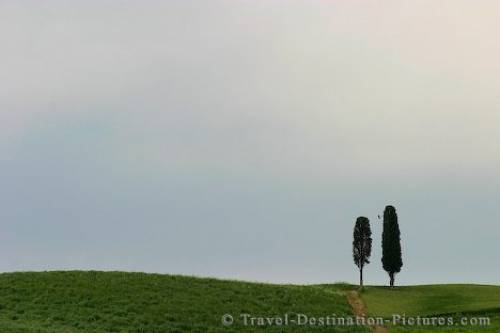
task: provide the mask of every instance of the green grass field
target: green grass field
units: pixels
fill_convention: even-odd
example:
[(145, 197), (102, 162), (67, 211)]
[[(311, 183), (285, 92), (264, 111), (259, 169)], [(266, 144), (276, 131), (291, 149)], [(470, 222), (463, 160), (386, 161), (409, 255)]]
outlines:
[[(410, 327), (406, 326), (390, 327), (390, 333), (413, 333), (436, 332), (450, 333), (454, 332), (467, 333), (495, 333), (500, 332), (500, 287), (496, 286), (468, 285), (430, 285), (426, 286), (420, 286), (398, 287), (393, 290), (385, 287), (367, 287), (362, 294), (362, 298), (365, 304), (368, 315), (390, 317), (394, 314), (410, 316), (432, 317), (436, 316), (453, 317), (453, 324), (435, 327)], [(464, 327), (460, 321), (462, 317), (473, 318), (490, 317), (490, 326), (479, 326), (479, 323), (468, 323)]]
[(385, 316), (389, 316), (395, 313), (404, 313), (411, 315), (443, 314), (484, 310), (493, 310), (500, 309), (500, 287), (494, 286), (470, 285), (430, 285), (426, 286), (420, 286), (398, 287), (393, 290), (385, 287), (367, 287), (361, 296), (365, 302), (369, 314), (375, 314)]
[[(352, 286), (343, 284), (300, 286), (264, 284), (180, 276), (113, 272), (75, 272), (16, 273), (0, 274), (0, 333), (76, 333), (87, 332), (102, 333), (115, 332), (138, 333), (174, 333), (193, 332), (206, 333), (266, 332), (319, 333), (367, 333), (370, 329), (362, 327), (332, 327), (289, 325), (244, 326), (239, 316), (244, 313), (265, 317), (302, 313), (312, 317), (334, 316), (347, 318), (353, 314), (345, 296), (346, 291), (356, 289)], [(490, 317), (491, 325), (486, 327), (468, 326), (410, 327), (389, 327), (390, 333), (483, 333), (500, 333), (500, 287), (468, 285), (432, 285), (428, 286), (398, 287), (393, 290), (382, 287), (367, 287), (361, 295), (369, 316), (380, 316), (389, 317), (393, 314), (430, 317), (440, 315), (451, 316), (458, 319), (462, 316), (471, 317)], [(235, 319), (234, 325), (225, 326), (220, 322), (223, 314), (231, 314)]]
[(22, 273), (0, 274), (0, 333), (68, 333), (85, 332), (170, 333), (197, 332), (201, 333), (260, 332), (369, 332), (363, 328), (336, 329), (328, 328), (313, 328), (293, 325), (286, 327), (244, 327), (237, 317), (234, 325), (226, 327), (221, 324), (221, 316), (227, 313), (238, 317), (242, 312), (262, 316), (302, 313), (312, 316), (322, 316), (330, 314), (341, 316), (351, 315), (351, 311), (343, 293), (347, 286), (343, 285), (315, 286), (295, 286), (262, 284), (178, 276), (112, 272), (51, 272), (47, 273)]

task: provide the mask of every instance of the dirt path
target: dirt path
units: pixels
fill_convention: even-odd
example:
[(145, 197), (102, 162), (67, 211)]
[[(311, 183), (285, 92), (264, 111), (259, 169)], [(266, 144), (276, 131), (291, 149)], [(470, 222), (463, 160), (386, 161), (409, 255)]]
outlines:
[[(362, 300), (357, 291), (349, 291), (346, 296), (347, 296), (348, 303), (350, 304), (353, 310), (354, 315), (357, 316), (362, 317), (366, 317), (366, 309), (364, 304)], [(384, 327), (376, 326), (372, 326), (371, 328), (373, 333), (389, 333), (388, 329)]]

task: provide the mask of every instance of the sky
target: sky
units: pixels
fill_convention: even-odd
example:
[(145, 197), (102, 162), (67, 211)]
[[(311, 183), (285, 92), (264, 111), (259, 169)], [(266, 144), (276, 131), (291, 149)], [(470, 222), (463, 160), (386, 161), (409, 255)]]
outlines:
[(365, 269), (365, 284), (388, 284), (388, 277), (381, 267), (381, 216), (386, 205), (395, 205), (399, 215), (404, 265), (395, 282), (401, 284), (454, 283), (462, 282), (500, 284), (498, 263), (500, 176), (500, 5), (497, 1), (433, 0), (412, 1), (326, 0), (92, 1), (1, 1), (0, 8), (0, 272), (81, 269), (140, 271), (203, 276), (281, 283), (357, 282), (358, 272), (352, 258), (352, 229), (358, 215), (370, 218), (374, 238), (371, 262)]

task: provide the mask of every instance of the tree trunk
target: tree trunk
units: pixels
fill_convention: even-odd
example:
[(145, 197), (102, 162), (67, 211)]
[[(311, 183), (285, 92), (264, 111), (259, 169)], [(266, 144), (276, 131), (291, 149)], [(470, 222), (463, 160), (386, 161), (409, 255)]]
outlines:
[(360, 289), (364, 288), (363, 287), (363, 268), (360, 268)]
[(394, 273), (390, 273), (389, 276), (390, 274), (390, 287), (393, 288), (394, 286)]

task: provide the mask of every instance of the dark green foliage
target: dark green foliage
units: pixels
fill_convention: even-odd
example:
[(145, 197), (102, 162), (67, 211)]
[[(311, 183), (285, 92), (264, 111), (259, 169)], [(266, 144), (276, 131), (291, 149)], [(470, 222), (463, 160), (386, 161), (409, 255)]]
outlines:
[(400, 240), (400, 232), (396, 210), (393, 206), (387, 206), (384, 212), (382, 242), (382, 261), (384, 270), (389, 274), (390, 280), (390, 286), (393, 287), (394, 283), (395, 275), (400, 272), (403, 264), (402, 259), (402, 254)]
[(311, 327), (246, 327), (236, 321), (232, 327), (224, 327), (221, 323), (221, 316), (227, 313), (237, 316), (242, 313), (258, 315), (276, 315), (288, 313), (301, 313), (317, 316), (334, 313), (340, 316), (352, 315), (343, 293), (346, 287), (341, 285), (312, 286), (275, 285), (167, 275), (113, 272), (73, 272), (18, 273), (0, 274), (0, 333), (187, 333), (282, 332), (303, 333), (308, 332), (325, 333), (369, 332), (359, 327), (343, 328)]
[(364, 217), (358, 217), (354, 227), (353, 240), (353, 258), (355, 263), (360, 271), (360, 287), (363, 287), (363, 269), (365, 265), (370, 263), (369, 259), (371, 255), (372, 241), (371, 235), (372, 234), (368, 218)]

